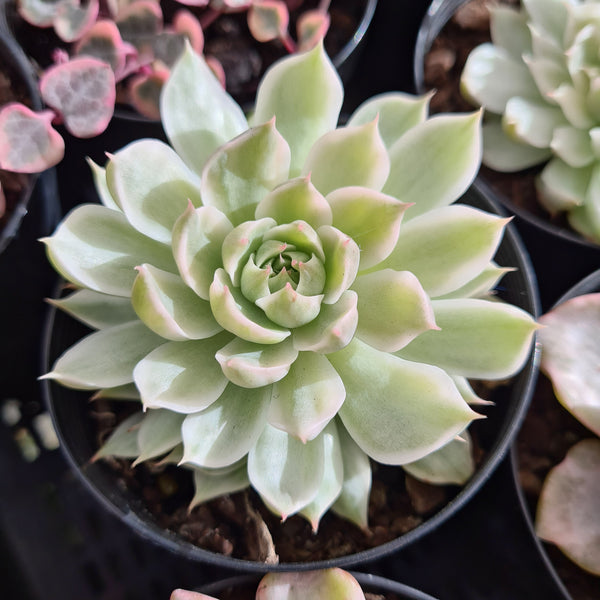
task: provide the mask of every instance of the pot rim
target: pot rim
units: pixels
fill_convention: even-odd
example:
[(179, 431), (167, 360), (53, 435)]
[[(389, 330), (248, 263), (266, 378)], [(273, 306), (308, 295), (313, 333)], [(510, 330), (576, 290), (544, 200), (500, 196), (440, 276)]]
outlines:
[[(420, 94), (425, 93), (424, 74), (425, 58), (435, 39), (454, 14), (459, 7), (473, 0), (433, 0), (430, 5), (420, 25), (416, 40), (413, 61), (413, 84), (416, 92)], [(477, 180), (481, 186), (488, 186), (490, 194), (494, 195), (501, 204), (524, 221), (541, 230), (564, 241), (586, 248), (600, 251), (600, 244), (587, 239), (571, 229), (561, 227), (540, 217), (517, 205), (505, 194), (493, 190), (484, 177), (478, 173)]]

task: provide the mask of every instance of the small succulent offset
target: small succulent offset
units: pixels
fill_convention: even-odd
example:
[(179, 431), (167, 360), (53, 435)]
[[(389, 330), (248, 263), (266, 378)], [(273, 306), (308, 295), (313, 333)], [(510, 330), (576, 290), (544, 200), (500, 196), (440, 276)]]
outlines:
[(600, 513), (598, 502), (600, 495), (600, 397), (600, 293), (590, 293), (568, 300), (539, 319), (545, 327), (539, 331), (542, 348), (541, 368), (551, 380), (558, 400), (575, 417), (590, 430), (592, 436), (576, 443), (568, 452), (564, 460), (550, 471), (544, 483), (537, 510), (536, 531), (541, 538), (557, 545), (570, 559), (589, 572), (600, 575)]
[(513, 172), (548, 162), (535, 180), (539, 201), (552, 214), (565, 211), (570, 225), (583, 236), (598, 243), (600, 238), (600, 4), (597, 0), (523, 0), (520, 10), (504, 6), (490, 7), (492, 43), (486, 43), (474, 49), (469, 56), (462, 75), (461, 84), (464, 95), (485, 108), (489, 118), (484, 127), (483, 163), (497, 171)]
[(284, 58), (267, 72), (259, 87), (250, 125), (240, 107), (225, 93), (201, 57), (188, 48), (176, 66), (162, 94), (162, 121), (174, 149), (158, 140), (138, 140), (111, 156), (105, 168), (93, 165), (103, 205), (82, 205), (70, 213), (46, 243), (49, 260), (66, 279), (81, 289), (55, 304), (97, 330), (65, 352), (46, 376), (78, 389), (101, 389), (100, 396), (140, 398), (143, 408), (120, 426), (98, 454), (132, 456), (138, 462), (166, 455), (193, 470), (197, 492), (192, 504), (252, 485), (270, 508), (284, 518), (297, 512), (305, 516), (315, 528), (328, 508), (365, 527), (371, 479), (370, 459), (404, 468), (430, 481), (462, 483), (473, 473), (468, 442), (455, 440), (478, 415), (468, 405), (480, 402), (466, 378), (503, 379), (515, 374), (527, 360), (536, 323), (522, 309), (485, 297), (506, 270), (492, 262), (507, 220), (464, 205), (448, 206), (468, 188), (479, 166), (481, 147), (479, 113), (426, 118), (428, 99), (393, 93), (371, 99), (358, 108), (344, 127), (336, 128), (344, 94), (339, 77), (320, 43), (313, 51)]
[[(340, 598), (347, 600), (365, 600), (365, 595), (360, 585), (354, 576), (349, 573), (338, 568), (331, 568), (317, 571), (291, 572), (268, 573), (260, 581), (256, 590), (255, 600), (302, 600), (309, 598), (316, 600), (329, 600)], [(179, 589), (172, 593), (170, 600), (219, 600), (211, 596), (198, 592)]]

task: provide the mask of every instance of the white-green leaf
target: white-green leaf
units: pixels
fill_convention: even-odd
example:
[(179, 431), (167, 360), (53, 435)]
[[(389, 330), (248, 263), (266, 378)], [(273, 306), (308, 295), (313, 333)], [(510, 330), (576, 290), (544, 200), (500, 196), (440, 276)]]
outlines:
[(95, 187), (102, 204), (108, 208), (115, 210), (121, 211), (121, 209), (116, 202), (109, 190), (106, 178), (106, 170), (97, 164), (87, 156), (86, 160), (92, 173)]
[(553, 38), (561, 42), (569, 16), (568, 8), (569, 4), (573, 4), (570, 0), (566, 2), (563, 0), (522, 0), (523, 7), (529, 16), (529, 20), (537, 25)]
[(531, 52), (532, 46), (531, 35), (528, 26), (526, 15), (521, 11), (510, 6), (496, 5), (490, 6), (490, 33), (493, 44), (502, 48), (508, 52), (514, 59), (520, 60), (523, 54)]
[(303, 326), (316, 318), (319, 313), (323, 298), (323, 294), (308, 296), (299, 293), (294, 289), (289, 281), (284, 287), (273, 293), (262, 297), (255, 301), (255, 304), (262, 309), (268, 318), (277, 325), (287, 328), (293, 328)]
[(559, 211), (569, 210), (584, 203), (592, 172), (592, 166), (581, 168), (572, 167), (556, 156), (550, 160), (536, 179), (536, 187), (540, 202), (552, 215)]
[(94, 461), (104, 457), (113, 456), (125, 458), (135, 458), (139, 455), (138, 436), (139, 426), (144, 418), (144, 413), (140, 411), (133, 414), (120, 423), (110, 435), (106, 442), (102, 446), (95, 454), (91, 460)]
[(144, 418), (140, 425), (138, 433), (138, 439), (139, 455), (134, 464), (135, 465), (151, 458), (157, 457), (167, 453), (180, 443), (182, 439), (181, 429), (185, 416), (181, 414), (168, 410), (159, 409), (157, 410), (148, 410), (145, 414)]
[(581, 130), (570, 126), (557, 127), (554, 133), (551, 144), (551, 148), (555, 154), (572, 167), (583, 167), (588, 165), (594, 161), (595, 157), (590, 136), (589, 131), (585, 130)]
[(436, 299), (464, 298), (467, 297), (486, 297), (495, 293), (495, 288), (504, 275), (509, 272), (516, 270), (511, 267), (500, 267), (492, 261), (481, 273), (462, 286), (453, 291), (443, 295), (435, 296)]
[(212, 470), (199, 468), (193, 469), (193, 474), (195, 493), (189, 507), (190, 510), (198, 505), (223, 495), (237, 492), (249, 487), (250, 483), (247, 472), (247, 468), (245, 462), (234, 468), (216, 469)]
[(550, 146), (556, 128), (566, 124), (566, 120), (561, 109), (545, 102), (531, 100), (519, 97), (513, 97), (507, 101), (502, 123), (505, 132), (509, 137), (538, 148), (546, 149)]

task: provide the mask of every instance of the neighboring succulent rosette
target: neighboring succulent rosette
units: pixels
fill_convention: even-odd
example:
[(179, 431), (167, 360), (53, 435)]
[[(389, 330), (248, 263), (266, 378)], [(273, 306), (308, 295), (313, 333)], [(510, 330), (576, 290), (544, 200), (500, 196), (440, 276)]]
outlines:
[(593, 0), (522, 0), (521, 9), (499, 6), (490, 7), (492, 43), (486, 43), (474, 49), (469, 56), (462, 75), (461, 84), (466, 97), (485, 108), (489, 118), (484, 127), (483, 163), (497, 171), (514, 172), (548, 162), (536, 180), (539, 201), (552, 215), (565, 210), (570, 225), (583, 236), (598, 243), (600, 238), (600, 2)]
[(55, 304), (97, 330), (65, 352), (45, 377), (79, 389), (100, 389), (102, 396), (140, 398), (143, 408), (120, 426), (98, 454), (136, 457), (136, 462), (166, 456), (193, 470), (197, 493), (191, 505), (252, 485), (271, 509), (283, 517), (300, 512), (315, 528), (328, 508), (366, 527), (372, 460), (404, 467), (421, 478), (463, 484), (473, 471), (469, 442), (456, 440), (478, 415), (469, 405), (480, 402), (466, 378), (504, 379), (516, 373), (528, 358), (536, 325), (530, 314), (487, 296), (506, 270), (492, 262), (507, 220), (464, 205), (449, 206), (468, 188), (480, 165), (480, 114), (427, 117), (428, 99), (388, 93), (360, 106), (344, 127), (335, 129), (343, 99), (342, 83), (320, 44), (310, 52), (283, 59), (268, 71), (260, 85), (250, 128), (245, 115), (221, 87), (201, 57), (188, 48), (172, 72), (162, 95), (162, 120), (174, 149), (157, 140), (139, 140), (111, 156), (105, 168), (93, 165), (103, 205), (82, 205), (70, 213), (46, 243), (50, 262), (79, 290)]

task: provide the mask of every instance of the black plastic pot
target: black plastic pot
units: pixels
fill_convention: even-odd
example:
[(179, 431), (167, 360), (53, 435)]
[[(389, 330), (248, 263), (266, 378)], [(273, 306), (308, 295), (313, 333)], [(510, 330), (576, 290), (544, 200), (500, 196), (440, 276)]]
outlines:
[[(483, 176), (479, 175), (477, 180), (481, 188), (485, 188), (486, 193), (495, 197), (497, 201), (505, 207), (508, 213), (517, 217), (516, 225), (525, 242), (538, 278), (543, 311), (554, 304), (558, 297), (578, 281), (593, 270), (600, 267), (600, 245), (587, 240), (574, 231), (559, 226), (537, 215), (514, 203), (510, 197), (493, 189)], [(419, 93), (425, 92), (424, 69), (426, 56), (436, 38), (460, 7), (472, 0), (434, 0), (425, 15), (418, 33), (414, 53), (413, 73), (415, 90)]]
[[(366, 573), (352, 572), (352, 576), (357, 580), (364, 592), (369, 593), (385, 595), (387, 593), (393, 594), (399, 600), (435, 600), (434, 597), (398, 582), (375, 575)], [(241, 588), (248, 589), (255, 589), (260, 580), (259, 576), (246, 575), (234, 577), (218, 581), (202, 587), (200, 591), (209, 595), (213, 595), (218, 598), (220, 594), (227, 590), (237, 590)]]
[[(111, 511), (119, 516), (141, 535), (187, 558), (210, 563), (226, 568), (263, 572), (268, 570), (313, 569), (334, 566), (344, 567), (372, 561), (401, 549), (434, 530), (469, 501), (487, 480), (506, 454), (526, 411), (537, 376), (537, 352), (534, 346), (525, 368), (506, 386), (501, 386), (493, 390), (491, 398), (497, 404), (483, 409), (488, 418), (475, 422), (472, 427), (486, 455), (476, 473), (464, 487), (456, 490), (448, 503), (435, 514), (411, 531), (383, 545), (357, 553), (322, 561), (286, 563), (271, 565), (228, 557), (199, 548), (160, 527), (144, 506), (143, 500), (117, 484), (115, 474), (108, 465), (101, 462), (90, 464), (89, 460), (96, 450), (94, 428), (88, 409), (88, 394), (66, 388), (47, 380), (43, 381), (43, 391), (66, 457), (93, 494)], [(513, 227), (509, 225), (496, 257), (498, 264), (514, 266), (517, 270), (506, 275), (498, 291), (499, 296), (537, 316), (539, 307), (535, 278), (526, 253)], [(47, 371), (59, 355), (85, 334), (85, 328), (60, 311), (50, 310), (44, 339), (45, 359), (43, 368)], [(481, 194), (475, 187), (464, 196), (464, 202), (501, 215), (501, 210), (494, 202)]]

